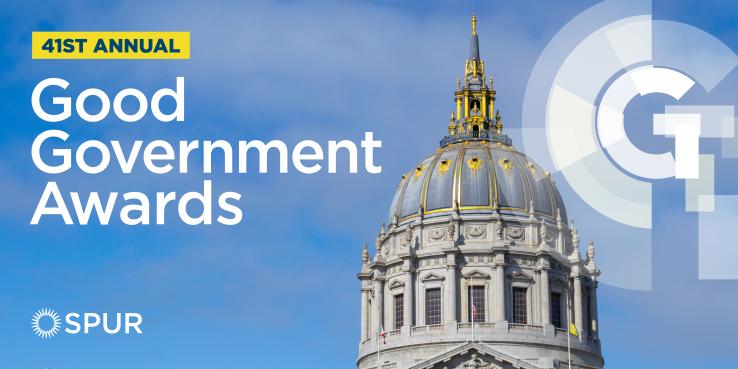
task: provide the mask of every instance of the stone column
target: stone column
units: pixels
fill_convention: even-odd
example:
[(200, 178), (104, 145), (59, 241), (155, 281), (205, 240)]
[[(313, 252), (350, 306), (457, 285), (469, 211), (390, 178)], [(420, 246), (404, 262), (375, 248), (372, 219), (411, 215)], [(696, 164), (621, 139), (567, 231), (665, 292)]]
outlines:
[(548, 268), (544, 266), (540, 270), (541, 292), (541, 301), (540, 305), (541, 309), (541, 325), (550, 325), (551, 323), (550, 295)]
[(591, 303), (592, 315), (591, 319), (593, 320), (592, 329), (591, 335), (598, 336), (598, 327), (599, 319), (598, 321), (597, 298), (597, 282), (595, 281), (591, 290), (590, 303)]
[(375, 277), (374, 282), (374, 287), (373, 320), (373, 337), (376, 338), (376, 336), (380, 331), (382, 327), (383, 315), (383, 305), (384, 301), (383, 280)]
[(362, 288), (361, 295), (362, 293), (361, 308), (361, 341), (368, 339), (368, 328), (369, 328), (367, 324), (369, 319), (368, 305), (368, 292)]
[(496, 270), (496, 321), (502, 321), (506, 320), (505, 315), (505, 308), (506, 304), (505, 293), (505, 263), (497, 261)]
[(588, 306), (587, 302), (589, 297), (588, 294), (588, 288), (583, 286), (582, 293), (582, 331), (581, 331), (583, 338), (585, 335), (589, 335), (589, 325), (588, 323), (590, 318)]
[[(456, 272), (456, 264), (449, 262), (446, 267), (445, 286), (445, 323), (457, 323), (456, 294), (457, 296), (456, 287), (457, 283)], [(455, 256), (453, 254), (449, 254), (448, 258), (450, 259)]]
[(583, 305), (582, 286), (580, 276), (576, 275), (573, 279), (574, 287), (574, 303), (573, 301), (574, 309), (574, 315), (575, 325), (581, 336), (584, 327), (583, 322), (583, 313), (582, 309)]
[(403, 324), (402, 328), (401, 328), (403, 332), (410, 332), (410, 329), (413, 325), (413, 301), (414, 291), (413, 276), (413, 272), (412, 268), (408, 267), (405, 272), (405, 282), (403, 296)]

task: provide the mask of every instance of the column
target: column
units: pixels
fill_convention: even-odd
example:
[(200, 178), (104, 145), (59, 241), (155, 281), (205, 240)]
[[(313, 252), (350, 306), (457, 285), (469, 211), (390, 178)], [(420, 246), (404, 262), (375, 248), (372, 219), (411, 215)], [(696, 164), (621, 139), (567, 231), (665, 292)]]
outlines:
[(541, 325), (550, 325), (551, 321), (550, 296), (549, 279), (548, 272), (548, 268), (544, 267), (540, 269), (541, 292), (541, 301), (540, 305), (541, 309)]
[(462, 117), (462, 100), (460, 96), (457, 96), (456, 99), (456, 105), (457, 103), (456, 112), (457, 110), (456, 115), (457, 119), (461, 119)]
[(467, 118), (469, 115), (469, 98), (468, 94), (464, 96), (464, 118)]
[(496, 269), (496, 321), (502, 321), (506, 320), (505, 317), (505, 272), (504, 263), (498, 263)]
[(481, 108), (482, 116), (487, 117), (487, 94), (485, 93), (482, 94), (482, 99)]
[(407, 269), (405, 275), (405, 279), (403, 297), (403, 323), (402, 330), (409, 332), (411, 327), (413, 326), (413, 298), (414, 294), (413, 275), (413, 269)]
[(368, 328), (367, 324), (369, 319), (368, 314), (369, 314), (368, 309), (368, 292), (362, 288), (361, 295), (362, 293), (361, 308), (361, 341), (368, 339)]
[(456, 294), (457, 296), (456, 287), (457, 283), (456, 272), (456, 265), (447, 265), (445, 280), (445, 316), (445, 321), (448, 323), (452, 322), (457, 323), (456, 300)]
[(377, 334), (379, 333), (382, 327), (383, 315), (383, 304), (384, 300), (383, 291), (383, 281), (380, 279), (374, 279), (374, 297), (375, 297), (373, 305), (373, 325), (374, 325), (372, 334), (375, 339)]
[(595, 281), (591, 290), (591, 294), (590, 298), (591, 300), (592, 316), (591, 318), (593, 321), (592, 327), (593, 331), (591, 334), (593, 336), (598, 336), (598, 327), (599, 319), (598, 321), (597, 300), (597, 282)]
[(589, 288), (583, 286), (582, 295), (582, 323), (583, 333), (587, 333), (589, 336), (589, 323), (590, 315), (587, 302), (589, 297), (588, 292)]
[(578, 332), (582, 333), (584, 325), (583, 324), (582, 303), (583, 305), (582, 290), (582, 286), (580, 277), (578, 275), (573, 278), (574, 280), (574, 303), (573, 301), (574, 309), (574, 315), (575, 325)]

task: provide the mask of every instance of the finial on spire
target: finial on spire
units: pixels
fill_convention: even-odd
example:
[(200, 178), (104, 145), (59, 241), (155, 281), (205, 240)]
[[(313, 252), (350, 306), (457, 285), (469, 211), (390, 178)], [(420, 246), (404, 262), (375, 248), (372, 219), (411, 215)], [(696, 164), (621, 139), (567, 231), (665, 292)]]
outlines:
[(496, 112), (495, 121), (495, 125), (497, 135), (502, 133), (503, 125), (502, 118), (499, 110), (497, 110)]
[(457, 128), (455, 114), (453, 111), (451, 112), (450, 121), (448, 127), (448, 134), (451, 135), (455, 135), (456, 133)]
[(362, 255), (362, 261), (363, 265), (364, 265), (368, 264), (370, 259), (369, 254), (368, 248), (366, 243), (363, 244)]
[(594, 246), (593, 241), (590, 240), (588, 243), (587, 258), (587, 264), (586, 266), (590, 273), (597, 275), (598, 275), (597, 268), (595, 260), (595, 250)]
[(481, 60), (479, 49), (479, 44), (476, 26), (477, 24), (476, 16), (474, 14), (472, 17), (472, 31), (469, 57), (466, 68), (465, 77), (478, 76), (482, 78), (482, 84), (484, 77), (484, 68), (483, 63)]
[(376, 255), (376, 256), (380, 256), (382, 252), (382, 241), (380, 237), (378, 236), (375, 241)]

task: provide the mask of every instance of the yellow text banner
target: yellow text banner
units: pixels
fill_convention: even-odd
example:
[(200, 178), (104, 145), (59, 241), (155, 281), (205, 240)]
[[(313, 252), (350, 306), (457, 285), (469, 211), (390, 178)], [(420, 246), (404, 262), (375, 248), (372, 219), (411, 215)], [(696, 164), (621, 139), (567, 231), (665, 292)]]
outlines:
[(32, 59), (190, 59), (190, 32), (32, 32)]

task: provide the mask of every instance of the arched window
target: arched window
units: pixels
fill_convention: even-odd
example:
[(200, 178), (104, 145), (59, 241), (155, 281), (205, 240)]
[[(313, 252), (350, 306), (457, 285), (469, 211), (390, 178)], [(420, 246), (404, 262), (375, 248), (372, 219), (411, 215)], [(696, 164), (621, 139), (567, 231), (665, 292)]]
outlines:
[(481, 109), (481, 104), (479, 100), (475, 99), (471, 99), (469, 105), (470, 110), (479, 109)]

